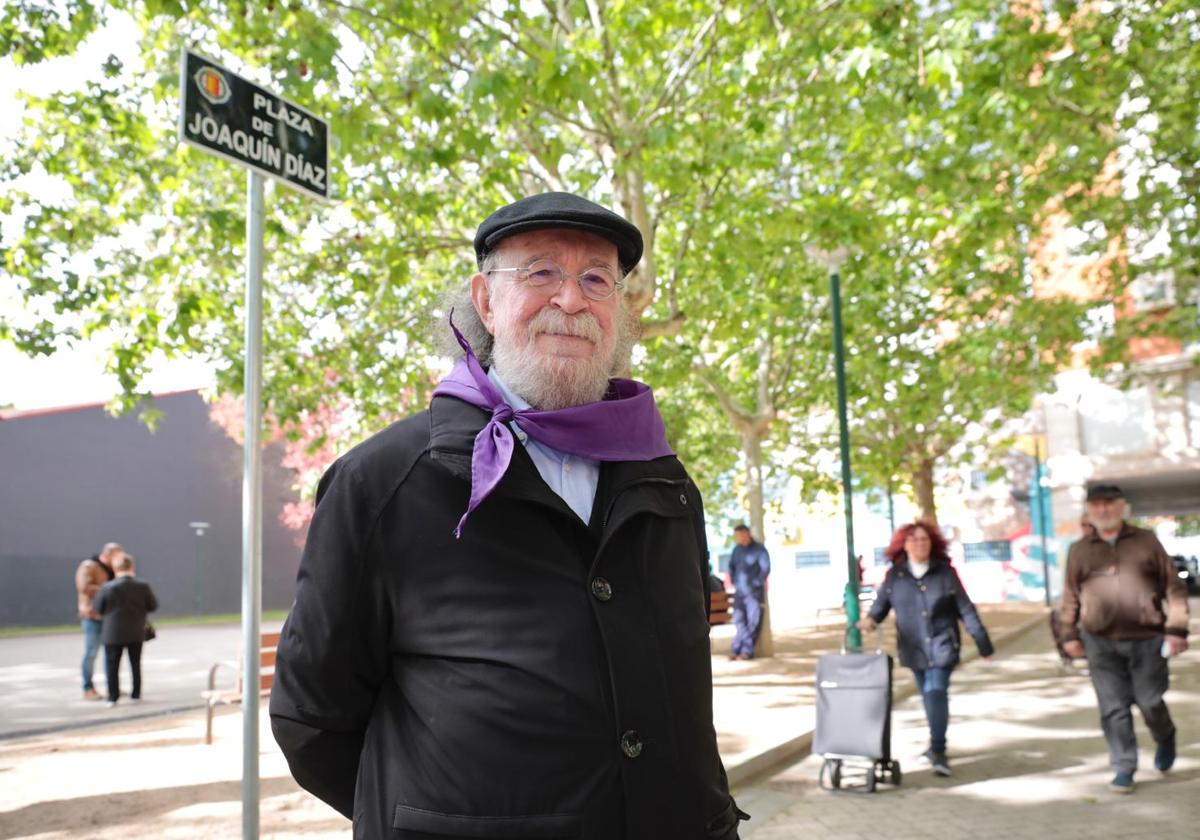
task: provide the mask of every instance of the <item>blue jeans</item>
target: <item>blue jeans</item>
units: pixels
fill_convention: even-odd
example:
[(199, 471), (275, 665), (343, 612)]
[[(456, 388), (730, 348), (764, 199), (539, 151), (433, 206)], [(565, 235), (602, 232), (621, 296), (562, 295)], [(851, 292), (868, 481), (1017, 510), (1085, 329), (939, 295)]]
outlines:
[(936, 667), (922, 670), (912, 669), (919, 690), (923, 699), (930, 732), (930, 748), (935, 753), (944, 753), (946, 749), (946, 734), (949, 720), (948, 699), (948, 690), (952, 668)]
[(85, 648), (81, 664), (82, 684), (83, 690), (94, 689), (93, 676), (94, 662), (100, 646), (101, 620), (81, 619), (81, 627), (85, 636)]
[(761, 631), (763, 613), (762, 604), (764, 593), (744, 592), (738, 591), (734, 597), (733, 615), (736, 631), (732, 646), (732, 654), (749, 657), (753, 657), (755, 647)]

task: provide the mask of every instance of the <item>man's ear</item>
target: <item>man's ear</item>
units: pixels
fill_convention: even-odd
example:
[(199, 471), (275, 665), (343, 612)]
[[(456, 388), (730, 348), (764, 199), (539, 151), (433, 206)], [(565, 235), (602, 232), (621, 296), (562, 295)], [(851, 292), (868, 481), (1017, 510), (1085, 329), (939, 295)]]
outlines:
[(492, 304), (492, 296), (487, 277), (481, 273), (477, 273), (470, 279), (470, 293), (472, 302), (480, 319), (489, 333), (494, 335), (494, 320), (495, 316)]

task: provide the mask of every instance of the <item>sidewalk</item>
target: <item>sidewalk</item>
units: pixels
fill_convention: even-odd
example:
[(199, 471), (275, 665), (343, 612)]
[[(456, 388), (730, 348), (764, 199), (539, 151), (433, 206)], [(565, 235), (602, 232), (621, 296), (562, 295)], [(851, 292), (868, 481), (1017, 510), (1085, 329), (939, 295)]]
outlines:
[[(184, 838), (240, 836), (241, 714), (227, 711), (216, 718), (214, 745), (203, 745), (203, 712), (199, 710), (0, 741), (0, 838), (125, 840), (129, 837)], [(922, 733), (914, 703), (900, 703), (894, 723), (896, 751), (905, 768), (905, 788), (874, 797), (834, 796), (815, 789), (816, 770), (803, 762), (761, 781), (763, 765), (805, 755), (812, 724), (812, 673), (816, 655), (838, 648), (842, 627), (831, 618), (827, 623), (777, 629), (777, 656), (768, 660), (729, 662), (724, 655), (732, 628), (717, 628), (714, 637), (715, 717), (723, 754), (740, 803), (756, 817), (746, 828), (753, 840), (797, 837), (821, 823), (821, 836), (835, 836), (836, 821), (854, 819), (861, 808), (914, 796), (914, 814), (934, 806), (919, 795), (929, 792), (913, 760)], [(952, 736), (959, 774), (949, 785), (969, 784), (973, 772), (1000, 775), (986, 759), (993, 751), (986, 712), (994, 709), (1006, 723), (995, 731), (1006, 738), (1029, 733), (1042, 713), (1054, 718), (1067, 696), (1079, 720), (1072, 734), (1080, 760), (1101, 769), (1104, 757), (1087, 679), (1057, 676), (1052, 653), (1042, 608), (1023, 604), (983, 607), (989, 628), (997, 641), (1026, 626), (1030, 631), (999, 651), (995, 664), (985, 669), (970, 665), (955, 673)], [(261, 837), (345, 838), (350, 823), (296, 786), (273, 741), (265, 713), (260, 717)], [(1175, 688), (1168, 697), (1179, 717), (1182, 737), (1178, 781), (1194, 780), (1200, 766), (1200, 683), (1195, 672), (1200, 653), (1190, 651), (1174, 664)], [(1011, 760), (1040, 787), (1039, 773), (1061, 766), (1048, 745), (1016, 740)], [(1003, 787), (980, 805), (993, 818), (999, 802), (1022, 801)], [(19, 640), (0, 640), (0, 689), (14, 683), (4, 648)], [(982, 730), (970, 723), (972, 697), (984, 705)], [(897, 670), (897, 698), (910, 687), (907, 672)], [(74, 698), (75, 647), (72, 643), (68, 685)], [(1009, 658), (1007, 650), (1032, 644), (1034, 652)], [(987, 693), (972, 688), (980, 678), (990, 681)], [(1087, 795), (1104, 799), (1103, 784)], [(1102, 783), (1103, 771), (1089, 770)]]
[[(787, 840), (813, 835), (826, 840), (855, 840), (971, 837), (975, 840), (1014, 840), (1049, 837), (1059, 840), (1137, 839), (1197, 836), (1200, 823), (1200, 650), (1192, 649), (1172, 661), (1168, 703), (1178, 730), (1178, 760), (1167, 776), (1153, 769), (1153, 741), (1135, 710), (1140, 751), (1136, 793), (1128, 797), (1108, 790), (1111, 777), (1091, 684), (1085, 672), (1061, 673), (1048, 634), (1031, 631), (997, 653), (991, 663), (973, 662), (955, 671), (951, 689), (950, 753), (954, 775), (947, 780), (936, 776), (917, 759), (929, 742), (921, 700), (913, 696), (895, 706), (892, 722), (892, 755), (902, 763), (903, 783), (898, 789), (882, 785), (875, 794), (831, 793), (817, 787), (821, 758), (810, 755), (768, 777), (736, 789), (737, 802), (755, 818), (743, 825), (742, 840)], [(897, 672), (898, 687), (912, 680), (906, 672)], [(1192, 639), (1200, 629), (1200, 620), (1192, 619)], [(1192, 599), (1193, 617), (1199, 603)]]
[[(713, 630), (714, 718), (721, 753), (732, 785), (736, 785), (778, 765), (808, 752), (815, 720), (815, 665), (817, 655), (839, 651), (844, 633), (844, 617), (839, 613), (820, 619), (813, 617), (802, 625), (774, 628), (775, 655), (769, 659), (731, 662), (726, 658), (734, 630), (731, 624)], [(1035, 604), (1013, 603), (980, 605), (979, 610), (995, 644), (1002, 648), (1006, 639), (1034, 626), (1048, 628), (1045, 607)], [(895, 694), (897, 700), (913, 690), (912, 682), (898, 666)], [(883, 648), (895, 656), (894, 621), (884, 623)], [(963, 657), (968, 661), (977, 655), (973, 642), (964, 632)], [(867, 647), (876, 644), (875, 637), (862, 640)]]
[[(82, 632), (0, 638), (0, 694), (5, 700), (0, 712), (0, 740), (157, 715), (203, 707), (199, 692), (204, 688), (210, 667), (218, 660), (229, 660), (233, 666), (218, 673), (218, 686), (233, 685), (241, 646), (241, 627), (236, 624), (160, 625), (158, 638), (142, 646), (143, 700), (137, 704), (129, 702), (130, 678), (128, 659), (123, 659), (120, 675), (122, 692), (127, 696), (111, 710), (103, 702), (82, 700), (80, 665), (83, 649)], [(102, 646), (95, 661), (94, 683), (102, 695), (105, 691), (104, 654)], [(277, 630), (281, 621), (264, 622), (262, 631)]]

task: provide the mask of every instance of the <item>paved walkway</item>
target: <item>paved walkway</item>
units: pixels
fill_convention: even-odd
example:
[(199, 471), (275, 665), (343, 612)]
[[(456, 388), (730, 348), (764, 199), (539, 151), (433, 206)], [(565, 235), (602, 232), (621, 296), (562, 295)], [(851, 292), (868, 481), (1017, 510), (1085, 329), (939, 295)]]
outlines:
[[(111, 710), (102, 702), (82, 700), (80, 665), (83, 649), (83, 632), (0, 638), (0, 695), (5, 699), (0, 709), (0, 739), (151, 716), (201, 707), (200, 693), (212, 664), (219, 660), (230, 661), (234, 667), (220, 672), (218, 685), (232, 685), (241, 648), (241, 630), (237, 624), (203, 625), (159, 625), (157, 638), (143, 646), (143, 699), (138, 705), (124, 700)], [(94, 681), (102, 695), (105, 691), (103, 646), (96, 657)], [(128, 659), (123, 659), (120, 675), (122, 690), (126, 695), (131, 687)], [(262, 630), (276, 630), (281, 622), (264, 622)]]
[[(809, 616), (792, 626), (783, 625), (774, 627), (775, 653), (770, 659), (730, 662), (726, 658), (733, 633), (731, 624), (713, 629), (714, 719), (720, 750), (732, 784), (738, 784), (781, 762), (807, 753), (815, 720), (815, 665), (817, 656), (839, 650), (844, 632), (844, 618), (838, 613), (819, 617)], [(979, 606), (990, 635), (997, 644), (1031, 626), (1046, 627), (1045, 609), (1037, 604), (999, 604)], [(887, 621), (882, 636), (882, 648), (895, 655), (894, 622)], [(962, 651), (967, 660), (977, 655), (972, 641), (966, 640)], [(909, 682), (897, 682), (897, 698), (912, 690)], [(878, 639), (865, 639), (870, 644)]]
[[(935, 776), (917, 758), (929, 742), (923, 712), (917, 696), (898, 703), (893, 716), (893, 755), (901, 761), (904, 782), (900, 788), (881, 786), (874, 795), (822, 791), (817, 784), (821, 760), (811, 755), (768, 778), (737, 789), (738, 804), (755, 816), (742, 830), (743, 840), (789, 840), (812, 835), (827, 840), (971, 837), (975, 840), (1033, 838), (1077, 840), (1196, 837), (1200, 825), (1200, 651), (1190, 650), (1172, 662), (1172, 687), (1167, 699), (1179, 731), (1177, 765), (1165, 776), (1153, 769), (1153, 742), (1138, 717), (1140, 764), (1135, 795), (1126, 797), (1107, 790), (1110, 772), (1091, 685), (1084, 671), (1062, 674), (1047, 634), (1030, 631), (987, 663), (975, 661), (955, 671), (951, 691), (950, 753), (955, 776), (946, 780)], [(912, 678), (906, 671), (897, 671), (898, 687)], [(1193, 640), (1200, 631), (1200, 621), (1193, 620)]]
[[(937, 836), (1041, 837), (1052, 823), (1057, 837), (1072, 838), (1071, 825), (1090, 826), (1089, 837), (1103, 837), (1116, 808), (1104, 788), (1107, 773), (1088, 680), (1057, 673), (1041, 607), (1004, 605), (983, 608), (994, 638), (1009, 638), (992, 665), (968, 664), (955, 674), (951, 737), (958, 775), (948, 782), (934, 779), (913, 761), (923, 747), (923, 722), (915, 701), (900, 701), (894, 720), (895, 750), (905, 769), (905, 787), (871, 796), (833, 795), (815, 788), (818, 764), (810, 758), (764, 779), (763, 767), (805, 755), (812, 724), (812, 671), (817, 655), (838, 648), (841, 628), (836, 619), (777, 629), (777, 655), (769, 660), (730, 662), (725, 658), (731, 627), (714, 632), (714, 722), (739, 803), (756, 816), (743, 833), (749, 839), (877, 836), (885, 824), (890, 837), (917, 837), (931, 815), (946, 821)], [(238, 627), (167, 627), (147, 649), (146, 700), (139, 709), (78, 701), (77, 664), (81, 642), (77, 635), (0, 640), (0, 691), (20, 701), (0, 711), (3, 732), (60, 727), (43, 735), (0, 737), (0, 838), (126, 840), (130, 837), (181, 838), (240, 836), (241, 715), (230, 710), (217, 716), (214, 745), (204, 746), (202, 711), (162, 714), (176, 703), (194, 703), (212, 658), (237, 658)], [(1190, 651), (1174, 663), (1175, 687), (1169, 697), (1181, 727), (1179, 769), (1163, 782), (1152, 782), (1153, 771), (1135, 798), (1123, 801), (1119, 813), (1141, 815), (1128, 836), (1192, 836), (1198, 817), (1200, 761), (1200, 651)], [(345, 838), (349, 822), (295, 786), (272, 739), (265, 713), (260, 717), (261, 837)], [(907, 672), (898, 672), (897, 698), (912, 690)], [(1191, 828), (1157, 819), (1175, 811)], [(155, 717), (114, 721), (112, 716), (156, 713)], [(107, 725), (61, 729), (97, 720)]]

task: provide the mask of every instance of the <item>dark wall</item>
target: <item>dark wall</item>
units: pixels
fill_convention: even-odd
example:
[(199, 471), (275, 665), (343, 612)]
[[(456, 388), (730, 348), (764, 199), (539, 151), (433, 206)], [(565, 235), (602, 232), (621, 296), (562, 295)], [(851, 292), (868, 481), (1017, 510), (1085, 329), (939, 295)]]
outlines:
[[(135, 416), (111, 417), (98, 407), (28, 414), (0, 421), (0, 569), (0, 626), (68, 623), (76, 620), (73, 574), (80, 560), (99, 551), (105, 542), (117, 541), (137, 560), (137, 575), (151, 584), (160, 600), (160, 615), (187, 615), (201, 613), (241, 611), (241, 557), (242, 449), (208, 418), (208, 407), (196, 391), (158, 397), (154, 403), (164, 414), (153, 433)], [(279, 466), (280, 449), (268, 446), (263, 457), (263, 609), (287, 608), (292, 600), (299, 557), (298, 534), (281, 525), (279, 513), (285, 503), (296, 500), (289, 473)], [(197, 542), (191, 521), (205, 521), (211, 524), (203, 539), (202, 562), (197, 564)]]

